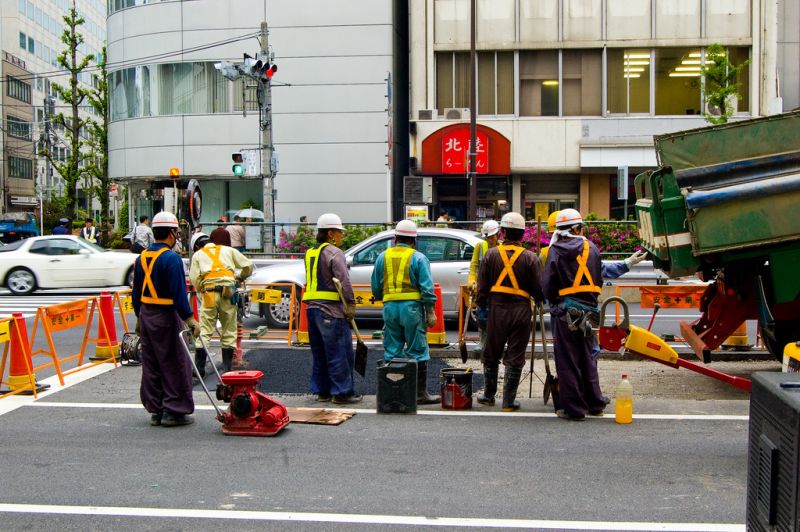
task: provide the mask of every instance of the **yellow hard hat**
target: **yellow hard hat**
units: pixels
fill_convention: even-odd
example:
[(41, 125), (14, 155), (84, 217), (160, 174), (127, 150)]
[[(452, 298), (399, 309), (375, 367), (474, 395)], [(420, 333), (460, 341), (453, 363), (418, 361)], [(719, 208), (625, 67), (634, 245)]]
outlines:
[(549, 232), (553, 232), (555, 230), (556, 220), (559, 211), (552, 211), (548, 217), (547, 222), (547, 229)]

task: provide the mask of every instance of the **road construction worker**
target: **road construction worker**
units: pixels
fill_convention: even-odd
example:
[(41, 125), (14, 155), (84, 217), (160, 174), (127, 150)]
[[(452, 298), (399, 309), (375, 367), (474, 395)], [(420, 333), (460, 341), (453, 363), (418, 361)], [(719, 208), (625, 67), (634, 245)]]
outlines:
[[(354, 380), (354, 355), (351, 330), (347, 321), (355, 316), (355, 301), (345, 257), (341, 249), (345, 229), (339, 216), (332, 213), (325, 213), (318, 218), (316, 229), (316, 245), (305, 253), (306, 283), (303, 299), (307, 310), (308, 332), (312, 355), (312, 369), (310, 387), (319, 402), (331, 401), (337, 404), (350, 404), (360, 402), (363, 397), (355, 393)], [(333, 279), (337, 279), (341, 285), (343, 300)]]
[[(237, 285), (242, 283), (253, 272), (253, 263), (245, 256), (233, 248), (211, 242), (207, 234), (202, 232), (193, 234), (190, 245), (193, 251), (189, 274), (189, 278), (196, 291), (201, 302), (200, 315), (201, 333), (207, 347), (216, 328), (217, 319), (221, 323), (220, 338), (223, 367), (225, 371), (230, 371), (234, 366), (243, 367), (240, 359), (234, 362), (237, 340), (237, 308), (238, 296)], [(195, 353), (195, 360), (201, 377), (205, 377), (205, 369), (208, 353), (200, 346)]]
[(508, 412), (517, 410), (521, 407), (515, 399), (525, 361), (525, 354), (531, 334), (532, 320), (531, 297), (537, 302), (544, 301), (540, 282), (540, 262), (534, 253), (522, 247), (520, 243), (525, 229), (525, 221), (521, 214), (511, 211), (502, 217), (500, 224), (503, 235), (503, 243), (488, 250), (479, 270), (477, 293), (477, 306), (488, 306), (487, 341), (481, 358), (484, 366), (485, 386), (484, 394), (477, 399), (479, 403), (488, 406), (494, 406), (497, 387), (499, 364), (502, 358), (505, 370), (502, 405), (502, 410)]
[(95, 244), (97, 243), (97, 228), (93, 224), (93, 219), (87, 217), (85, 221), (85, 226), (80, 230), (79, 236), (85, 240)]
[[(500, 226), (498, 222), (494, 220), (488, 220), (483, 223), (481, 233), (484, 239), (474, 250), (471, 260), (468, 281), (468, 289), (474, 299), (477, 289), (477, 276), (480, 265), (488, 250), (498, 245), (499, 239)], [(479, 355), (482, 354), (485, 347), (486, 339), (486, 328), (488, 317), (488, 307), (476, 307), (476, 315), (480, 337), (478, 345), (473, 351)]]
[(402, 220), (395, 226), (395, 245), (382, 253), (376, 261), (371, 280), (372, 293), (375, 299), (383, 301), (384, 336), (383, 340), (384, 360), (389, 361), (397, 357), (411, 358), (417, 361), (417, 404), (433, 404), (439, 402), (440, 398), (427, 392), (427, 367), (430, 357), (426, 334), (427, 328), (436, 324), (434, 306), (436, 299), (429, 261), (425, 255), (414, 249), (417, 238), (417, 226), (412, 220)]
[(554, 340), (554, 355), (559, 381), (559, 400), (557, 415), (564, 419), (580, 421), (587, 415), (602, 416), (607, 402), (600, 389), (596, 363), (592, 356), (594, 340), (592, 328), (598, 317), (598, 300), (601, 290), (602, 269), (599, 251), (595, 245), (583, 236), (583, 218), (576, 209), (564, 209), (558, 213), (543, 276), (544, 292), (550, 304), (551, 324)]
[(136, 329), (141, 338), (142, 374), (140, 393), (142, 403), (151, 416), (150, 425), (174, 426), (192, 423), (193, 419), (190, 415), (194, 409), (192, 393), (192, 367), (179, 336), (186, 324), (197, 338), (200, 333), (200, 325), (194, 318), (188, 300), (182, 259), (171, 250), (177, 240), (179, 227), (176, 217), (172, 213), (161, 211), (153, 217), (152, 224), (155, 242), (135, 260), (132, 301), (137, 320)]

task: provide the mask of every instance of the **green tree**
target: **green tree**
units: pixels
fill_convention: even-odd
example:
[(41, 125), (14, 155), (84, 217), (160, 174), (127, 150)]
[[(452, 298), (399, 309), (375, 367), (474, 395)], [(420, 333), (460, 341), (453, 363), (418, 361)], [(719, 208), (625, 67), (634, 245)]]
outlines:
[(92, 75), (94, 88), (88, 91), (87, 98), (99, 120), (89, 119), (88, 123), (89, 141), (89, 151), (88, 155), (90, 162), (86, 169), (87, 173), (98, 185), (92, 188), (99, 198), (101, 205), (101, 217), (106, 217), (109, 211), (109, 197), (111, 181), (108, 170), (108, 114), (109, 110), (106, 62), (106, 48), (103, 47), (97, 60), (98, 73)]
[(85, 39), (77, 30), (86, 21), (78, 14), (73, 0), (71, 8), (63, 18), (65, 28), (60, 38), (66, 47), (57, 58), (58, 66), (69, 73), (68, 88), (56, 83), (51, 84), (58, 97), (70, 106), (70, 118), (65, 117), (64, 113), (59, 112), (52, 117), (52, 123), (63, 128), (67, 149), (66, 160), (62, 162), (55, 158), (50, 143), (46, 142), (41, 152), (65, 180), (66, 214), (68, 218), (75, 219), (77, 201), (76, 184), (84, 173), (82, 166), (88, 156), (80, 150), (84, 145), (81, 136), (87, 125), (88, 119), (79, 117), (79, 109), (88, 95), (88, 90), (79, 85), (79, 78), (94, 58), (91, 54), (80, 57), (78, 49)]
[(738, 65), (732, 63), (725, 48), (718, 44), (712, 44), (706, 50), (706, 64), (701, 69), (701, 74), (705, 81), (705, 96), (709, 107), (719, 111), (719, 115), (706, 111), (705, 116), (706, 121), (712, 124), (726, 123), (735, 111), (733, 104), (733, 100), (741, 97), (738, 91), (741, 84), (737, 79), (742, 70), (751, 62), (748, 60)]

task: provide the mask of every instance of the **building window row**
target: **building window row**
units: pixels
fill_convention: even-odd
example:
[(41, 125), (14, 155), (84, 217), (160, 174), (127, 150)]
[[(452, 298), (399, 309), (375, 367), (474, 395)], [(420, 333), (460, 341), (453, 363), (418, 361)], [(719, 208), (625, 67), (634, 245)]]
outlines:
[[(65, 28), (62, 20), (52, 17), (29, 0), (18, 0), (18, 8), (21, 16), (26, 16), (29, 20), (42, 28), (59, 41)], [(100, 41), (104, 41), (106, 37), (105, 30), (101, 25), (96, 23), (84, 14), (78, 12), (84, 19), (84, 25), (77, 30), (83, 34), (90, 34)], [(85, 42), (79, 44), (79, 51), (85, 55), (93, 54), (98, 58), (99, 52), (95, 50)], [(72, 4), (64, 0), (54, 2), (64, 13), (71, 8)], [(48, 62), (54, 63), (47, 58), (42, 58)], [(28, 51), (34, 53), (32, 46)], [(25, 49), (21, 42), (20, 47)], [(66, 7), (61, 7), (62, 2)], [(53, 58), (58, 54), (54, 53)]]
[(247, 87), (243, 98), (242, 78), (232, 84), (215, 69), (212, 62), (197, 62), (150, 65), (128, 68), (109, 73), (110, 120), (115, 120), (153, 116), (161, 116), (181, 114), (200, 114), (225, 113), (241, 111), (246, 100), (248, 111), (257, 109), (255, 89)]
[(11, 97), (26, 103), (31, 103), (31, 85), (7, 74), (6, 79), (7, 95)]
[(9, 115), (7, 117), (7, 132), (9, 136), (20, 139), (28, 140), (32, 140), (32, 123), (27, 121), (26, 120)]
[(33, 179), (33, 162), (31, 159), (9, 156), (8, 159), (8, 173), (9, 177), (24, 179)]
[[(477, 40), (481, 43), (506, 43), (510, 41), (525, 43), (632, 40), (669, 39), (729, 39), (751, 37), (752, 0), (477, 0)], [(462, 44), (470, 42), (470, 0), (434, 0), (434, 38), (436, 44)]]
[[(700, 115), (704, 111), (703, 82), (700, 71), (706, 64), (705, 50), (701, 48), (660, 48), (654, 49), (527, 50), (514, 52), (498, 51), (477, 53), (477, 107), (479, 115), (532, 117), (547, 116), (665, 115)], [(436, 103), (440, 116), (449, 108), (465, 108), (469, 106), (469, 54), (465, 52), (441, 52), (436, 54)], [(749, 68), (745, 67), (739, 77), (739, 94), (736, 112), (749, 113)], [(730, 61), (737, 65), (749, 60), (749, 47), (731, 47), (726, 50)], [(518, 97), (518, 105), (515, 110), (515, 93)]]

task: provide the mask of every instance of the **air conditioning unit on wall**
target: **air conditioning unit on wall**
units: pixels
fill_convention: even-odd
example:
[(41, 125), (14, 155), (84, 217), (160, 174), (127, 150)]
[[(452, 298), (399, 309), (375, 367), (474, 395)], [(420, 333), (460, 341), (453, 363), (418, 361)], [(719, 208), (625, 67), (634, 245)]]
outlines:
[(406, 176), (404, 179), (404, 204), (433, 204), (433, 194), (432, 177), (412, 176)]
[(438, 117), (438, 109), (419, 109), (418, 112), (418, 120), (422, 121), (425, 120), (436, 120)]
[(466, 120), (470, 118), (470, 108), (444, 108), (444, 118), (448, 120)]

